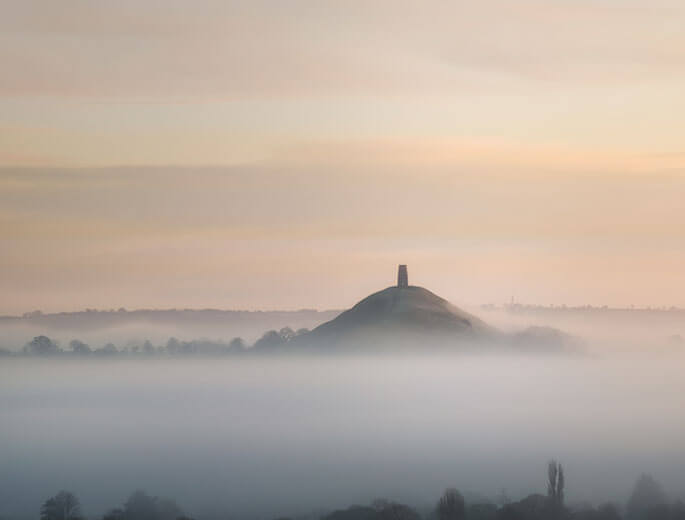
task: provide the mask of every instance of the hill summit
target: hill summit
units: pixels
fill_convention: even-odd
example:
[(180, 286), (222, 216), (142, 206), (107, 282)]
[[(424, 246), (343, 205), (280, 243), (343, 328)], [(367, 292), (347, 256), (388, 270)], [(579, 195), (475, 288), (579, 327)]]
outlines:
[(460, 309), (423, 287), (409, 285), (406, 265), (400, 265), (398, 272), (398, 284), (369, 295), (333, 319), (323, 324), (301, 337), (298, 343), (302, 345), (338, 346), (343, 345), (365, 347), (370, 345), (381, 346), (385, 344), (394, 345), (425, 343), (464, 340), (490, 340), (498, 336), (499, 332), (476, 317)]

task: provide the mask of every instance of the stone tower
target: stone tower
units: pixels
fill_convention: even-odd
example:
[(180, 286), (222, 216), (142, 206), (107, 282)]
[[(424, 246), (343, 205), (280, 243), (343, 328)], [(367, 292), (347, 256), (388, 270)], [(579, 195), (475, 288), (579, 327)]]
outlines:
[(407, 265), (399, 265), (398, 269), (397, 284), (397, 288), (404, 288), (408, 287), (408, 280)]

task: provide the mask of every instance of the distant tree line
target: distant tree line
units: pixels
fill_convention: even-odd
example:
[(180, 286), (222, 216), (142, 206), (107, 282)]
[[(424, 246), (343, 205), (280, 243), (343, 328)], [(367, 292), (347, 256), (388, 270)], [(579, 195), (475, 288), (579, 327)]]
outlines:
[[(629, 500), (624, 506), (608, 503), (596, 507), (588, 506), (573, 507), (565, 503), (565, 476), (563, 468), (557, 461), (551, 461), (547, 468), (547, 494), (532, 494), (518, 501), (505, 500), (501, 503), (486, 501), (467, 503), (463, 495), (455, 488), (447, 488), (437, 501), (433, 510), (421, 513), (408, 505), (382, 499), (375, 500), (369, 506), (355, 505), (320, 516), (320, 520), (685, 520), (685, 505), (682, 501), (671, 502), (653, 477), (643, 474), (638, 478)], [(134, 491), (122, 506), (110, 510), (102, 516), (102, 520), (190, 520), (174, 500), (150, 496), (142, 490)], [(60, 491), (57, 495), (46, 500), (40, 510), (41, 520), (84, 520), (79, 502), (74, 494), (66, 491)], [(277, 520), (294, 520), (287, 517), (281, 517)]]
[(546, 305), (536, 304), (514, 303), (498, 304), (488, 303), (486, 304), (481, 304), (480, 308), (487, 311), (503, 310), (511, 312), (561, 312), (584, 313), (590, 312), (601, 313), (660, 313), (681, 314), (685, 312), (685, 308), (673, 306), (647, 306), (637, 307), (633, 305), (626, 307), (609, 307), (608, 305), (594, 306), (589, 304), (583, 305), (550, 304)]
[[(141, 490), (137, 490), (131, 494), (122, 507), (111, 509), (102, 516), (102, 520), (190, 520), (173, 499), (154, 497)], [(41, 508), (41, 520), (84, 520), (79, 501), (73, 493), (66, 491), (60, 491), (57, 495), (45, 501)]]
[[(174, 337), (169, 338), (165, 345), (155, 345), (147, 339), (140, 344), (128, 344), (122, 347), (118, 347), (112, 343), (108, 343), (100, 347), (94, 347), (78, 339), (74, 339), (69, 343), (68, 348), (62, 348), (58, 342), (44, 335), (35, 337), (24, 345), (21, 354), (31, 356), (57, 356), (61, 355), (86, 356), (144, 355), (148, 356), (159, 355), (179, 356), (186, 355), (223, 355), (244, 353), (253, 348), (265, 350), (282, 345), (310, 331), (304, 328), (295, 331), (289, 327), (285, 327), (278, 330), (270, 330), (263, 334), (253, 345), (248, 345), (241, 337), (236, 337), (227, 342), (203, 339), (187, 341), (182, 341)], [(12, 355), (11, 351), (1, 350), (0, 355)]]

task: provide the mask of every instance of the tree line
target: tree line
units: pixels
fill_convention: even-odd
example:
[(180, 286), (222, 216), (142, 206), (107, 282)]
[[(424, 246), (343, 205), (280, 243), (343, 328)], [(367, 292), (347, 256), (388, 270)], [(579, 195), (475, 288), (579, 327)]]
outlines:
[[(505, 500), (499, 504), (484, 501), (468, 503), (460, 491), (454, 488), (447, 488), (437, 501), (434, 508), (423, 515), (409, 505), (382, 499), (375, 500), (369, 506), (355, 505), (323, 515), (319, 520), (685, 520), (685, 505), (682, 501), (670, 502), (656, 479), (643, 473), (638, 479), (626, 505), (607, 503), (594, 507), (590, 506), (572, 507), (565, 503), (565, 476), (563, 466), (556, 461), (550, 461), (547, 470), (547, 494), (532, 494), (518, 501)], [(111, 509), (102, 516), (102, 520), (191, 520), (174, 500), (151, 496), (140, 490), (133, 492), (121, 507)], [(79, 501), (73, 493), (61, 490), (57, 495), (46, 500), (40, 510), (41, 520), (84, 520)], [(294, 520), (284, 516), (277, 520)]]
[[(174, 337), (169, 338), (165, 345), (154, 345), (150, 340), (146, 340), (139, 344), (130, 344), (119, 348), (111, 342), (99, 347), (94, 347), (78, 339), (71, 340), (67, 348), (63, 348), (58, 342), (45, 335), (36, 336), (24, 345), (21, 354), (29, 356), (58, 356), (62, 355), (81, 356), (95, 356), (106, 357), (120, 355), (144, 355), (148, 356), (159, 355), (179, 356), (186, 355), (218, 355), (239, 354), (247, 352), (253, 348), (261, 350), (282, 345), (310, 331), (304, 328), (295, 331), (289, 327), (285, 327), (278, 330), (270, 330), (266, 332), (252, 345), (247, 344), (241, 337), (236, 337), (227, 342), (203, 339), (187, 341), (182, 341)], [(11, 355), (10, 351), (3, 351), (2, 354)]]

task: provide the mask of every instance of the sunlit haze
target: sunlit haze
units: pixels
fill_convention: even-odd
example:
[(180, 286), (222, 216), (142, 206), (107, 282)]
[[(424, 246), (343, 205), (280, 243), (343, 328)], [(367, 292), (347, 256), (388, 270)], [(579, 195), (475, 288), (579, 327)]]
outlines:
[(685, 305), (685, 245), (681, 237), (685, 211), (685, 125), (685, 9), (680, 2), (649, 1), (391, 2), (171, 2), (3, 2), (0, 24), (0, 230), (0, 314), (85, 308), (198, 307), (261, 309), (344, 308), (375, 288), (393, 283), (393, 264), (409, 262), (415, 281), (464, 306), (515, 299), (540, 304)]

